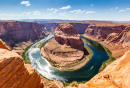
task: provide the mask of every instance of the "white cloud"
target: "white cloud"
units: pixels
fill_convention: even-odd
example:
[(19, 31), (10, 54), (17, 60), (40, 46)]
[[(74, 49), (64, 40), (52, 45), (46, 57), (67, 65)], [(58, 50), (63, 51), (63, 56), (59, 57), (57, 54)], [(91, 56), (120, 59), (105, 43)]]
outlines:
[(95, 4), (91, 4), (92, 8), (94, 5)]
[(96, 13), (94, 11), (87, 11), (86, 14)]
[(122, 12), (130, 10), (130, 8), (127, 8), (123, 10), (119, 10), (119, 12)]
[(56, 9), (55, 9), (53, 13), (58, 13), (60, 11)]
[(116, 9), (120, 8), (118, 7), (114, 8)]
[(86, 10), (82, 10), (78, 9), (80, 10), (74, 10), (69, 12), (75, 13), (74, 12), (78, 14), (79, 13), (84, 13), (85, 11)]
[(53, 11), (55, 9), (53, 8), (49, 9), (49, 7), (47, 10)]
[(62, 10), (66, 9), (70, 9), (71, 7), (69, 4), (68, 6), (60, 8), (60, 9), (64, 9)]
[(37, 11), (35, 11), (34, 10), (33, 15), (41, 15), (41, 12)]
[(26, 4), (24, 5), (29, 6), (32, 5), (28, 2), (30, 1), (23, 1), (19, 4)]

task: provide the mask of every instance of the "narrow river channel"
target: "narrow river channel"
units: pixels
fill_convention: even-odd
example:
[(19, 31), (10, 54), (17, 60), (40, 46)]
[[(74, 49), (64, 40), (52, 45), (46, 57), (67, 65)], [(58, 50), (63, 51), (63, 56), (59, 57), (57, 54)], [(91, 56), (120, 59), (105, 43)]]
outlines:
[(76, 81), (80, 82), (82, 81), (86, 81), (90, 79), (95, 75), (97, 74), (103, 62), (109, 59), (109, 56), (103, 48), (102, 46), (95, 46), (99, 44), (94, 44), (94, 42), (87, 40), (89, 39), (83, 38), (83, 39), (87, 41), (88, 43), (89, 41), (89, 45), (84, 42), (84, 45), (88, 47), (92, 52), (93, 54), (89, 62), (83, 67), (77, 70), (73, 71), (60, 71), (59, 69), (52, 67), (48, 61), (43, 57), (42, 56), (40, 52), (40, 49), (38, 47), (39, 44), (45, 41), (46, 41), (51, 38), (55, 36), (54, 35), (50, 35), (52, 36), (49, 36), (39, 41), (32, 45), (26, 53), (27, 59), (31, 61), (31, 64), (33, 67), (35, 69), (41, 74), (45, 77), (52, 80), (56, 80), (56, 79), (63, 82), (69, 82)]

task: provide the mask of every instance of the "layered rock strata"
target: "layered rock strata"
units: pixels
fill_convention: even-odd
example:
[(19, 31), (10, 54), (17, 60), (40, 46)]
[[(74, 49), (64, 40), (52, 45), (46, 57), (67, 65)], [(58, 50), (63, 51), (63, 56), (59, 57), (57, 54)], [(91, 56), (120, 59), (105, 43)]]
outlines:
[(56, 63), (57, 65), (62, 66), (67, 66), (65, 65), (73, 63), (75, 62), (81, 59), (82, 59), (82, 58), (84, 54), (83, 49), (84, 49), (84, 45), (83, 41), (82, 41), (80, 36), (76, 30), (72, 25), (68, 24), (60, 24), (55, 31), (55, 34), (53, 39), (49, 40), (41, 50), (41, 54), (49, 60), (50, 60)]
[(11, 50), (10, 48), (6, 46), (4, 42), (0, 40), (0, 88), (43, 88), (43, 83), (42, 83), (40, 75), (33, 69), (31, 65), (27, 64), (25, 65), (22, 58), (16, 53), (12, 51)]
[(6, 49), (0, 49), (0, 88), (43, 88), (43, 83), (41, 82), (41, 78), (39, 74), (33, 69), (31, 65), (28, 64), (24, 65), (23, 59), (16, 53), (12, 52), (14, 51), (9, 51)]
[(49, 33), (45, 27), (44, 24), (41, 23), (27, 22), (11, 21), (0, 21), (0, 38), (10, 46), (14, 46), (16, 43), (29, 41), (30, 40), (34, 40), (32, 41), (42, 38)]

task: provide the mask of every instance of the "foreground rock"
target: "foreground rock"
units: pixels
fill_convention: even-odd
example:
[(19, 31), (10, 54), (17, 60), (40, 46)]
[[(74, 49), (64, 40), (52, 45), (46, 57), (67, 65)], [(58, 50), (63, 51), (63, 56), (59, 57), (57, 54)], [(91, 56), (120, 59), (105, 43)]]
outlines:
[(11, 50), (4, 42), (0, 39), (0, 48), (4, 49)]
[(69, 88), (129, 88), (130, 86), (130, 51), (127, 52), (119, 59), (115, 61), (105, 68), (105, 70), (101, 72), (94, 77), (88, 82), (84, 84), (79, 84), (78, 87), (66, 87)]
[(67, 65), (75, 62), (83, 58), (84, 52), (83, 53), (84, 46), (83, 41), (82, 41), (80, 36), (76, 30), (72, 25), (68, 24), (60, 24), (55, 31), (55, 33), (54, 38), (48, 41), (48, 43), (46, 43), (46, 44), (41, 50), (41, 54), (49, 60), (53, 62), (54, 63), (56, 64), (54, 65), (63, 66), (67, 66)]
[(41, 83), (41, 78), (39, 74), (37, 73), (36, 72), (32, 67), (32, 66), (28, 64), (26, 65), (24, 65), (23, 59), (16, 53), (15, 53), (11, 51), (9, 51), (5, 49), (0, 49), (0, 88), (43, 88), (43, 83)]

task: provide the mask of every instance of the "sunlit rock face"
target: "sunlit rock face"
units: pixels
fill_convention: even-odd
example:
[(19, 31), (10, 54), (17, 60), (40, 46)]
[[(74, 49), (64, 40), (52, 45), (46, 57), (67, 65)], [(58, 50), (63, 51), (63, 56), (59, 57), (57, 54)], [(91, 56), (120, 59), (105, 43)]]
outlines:
[(6, 45), (0, 38), (0, 48), (10, 50), (12, 50), (7, 46)]
[[(130, 88), (130, 51), (126, 52), (120, 59), (118, 59), (106, 67), (104, 71), (101, 72), (92, 78), (91, 80), (84, 84), (80, 84), (76, 87), (71, 87), (74, 88)], [(66, 88), (71, 88), (70, 86)]]
[(54, 38), (48, 41), (49, 42), (45, 44), (45, 45), (41, 50), (41, 54), (46, 58), (49, 60), (51, 60), (55, 62), (60, 66), (67, 66), (65, 65), (73, 63), (83, 58), (84, 52), (83, 53), (84, 45), (84, 44), (80, 36), (75, 28), (71, 25), (66, 23), (67, 24), (61, 24), (57, 27), (55, 31)]
[(40, 75), (34, 70), (32, 66), (28, 64), (24, 64), (23, 59), (16, 53), (12, 51), (10, 51), (10, 49), (5, 45), (4, 45), (3, 41), (2, 43), (0, 39), (0, 88), (43, 88), (43, 83), (42, 83)]
[(62, 45), (66, 45), (71, 47), (77, 49), (83, 50), (84, 45), (83, 41), (82, 41), (80, 36), (77, 31), (73, 26), (74, 25), (66, 24), (61, 24), (56, 28), (54, 37), (57, 42)]

